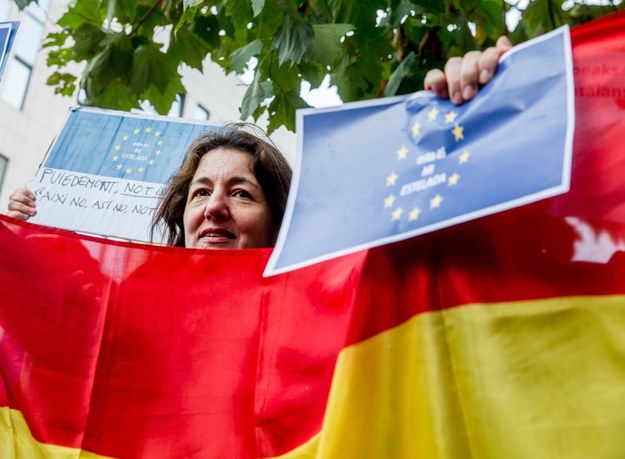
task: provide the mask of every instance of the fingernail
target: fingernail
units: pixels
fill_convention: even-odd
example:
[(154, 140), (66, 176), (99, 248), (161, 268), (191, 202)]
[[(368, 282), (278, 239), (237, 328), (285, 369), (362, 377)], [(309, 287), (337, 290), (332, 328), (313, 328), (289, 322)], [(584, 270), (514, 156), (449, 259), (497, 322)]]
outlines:
[(480, 73), (480, 82), (482, 83), (486, 83), (491, 77), (491, 72), (487, 69), (483, 69)]
[(466, 101), (467, 100), (471, 99), (476, 93), (477, 89), (474, 85), (466, 85), (463, 89), (463, 97)]
[(462, 103), (462, 97), (459, 91), (454, 91), (451, 96), (451, 100), (454, 104), (458, 105)]

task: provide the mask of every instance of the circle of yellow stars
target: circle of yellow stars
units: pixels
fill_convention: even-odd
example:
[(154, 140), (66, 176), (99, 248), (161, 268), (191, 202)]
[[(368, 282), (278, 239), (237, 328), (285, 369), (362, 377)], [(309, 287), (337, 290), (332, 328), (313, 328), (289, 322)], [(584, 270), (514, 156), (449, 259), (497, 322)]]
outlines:
[[(118, 162), (120, 159), (118, 154), (114, 154), (111, 159), (118, 164), (115, 166), (118, 171), (124, 170), (125, 174), (131, 174), (134, 172), (138, 174), (142, 174), (146, 169), (142, 166), (138, 167), (136, 170), (130, 167), (126, 167), (120, 162)], [(112, 148), (116, 153), (122, 149), (122, 144), (117, 144)], [(144, 128), (144, 133), (148, 134), (152, 133), (153, 129), (151, 127)], [(133, 135), (139, 135), (142, 131), (136, 127), (132, 132)], [(123, 142), (130, 140), (130, 136), (126, 134), (121, 137)], [(162, 135), (160, 131), (156, 130), (153, 134), (157, 139)], [(162, 153), (162, 150), (158, 147), (154, 154), (159, 157)], [(159, 147), (163, 145), (163, 141), (158, 139), (157, 146)], [(151, 158), (148, 162), (149, 165), (153, 165), (155, 161)]]
[[(392, 192), (384, 200), (383, 205), (385, 209), (391, 209), (391, 222), (400, 221), (403, 215), (406, 214), (409, 222), (417, 221), (422, 213), (422, 210), (418, 207), (414, 207), (408, 211), (399, 205), (395, 206), (397, 198)], [(457, 122), (458, 114), (455, 109), (443, 114), (443, 123), (453, 125), (451, 132), (456, 142), (464, 141), (464, 127)], [(427, 113), (427, 118), (428, 122), (434, 122), (438, 121), (441, 111), (437, 106), (433, 106)], [(436, 194), (433, 198), (429, 200), (429, 209), (434, 210), (440, 208), (444, 200), (443, 196)], [(396, 152), (397, 161), (403, 161), (407, 159), (410, 151), (406, 145), (402, 145)], [(386, 178), (386, 186), (391, 187), (396, 185), (399, 178), (397, 171), (392, 171)], [(413, 139), (415, 139), (421, 135), (422, 125), (419, 121), (415, 121), (410, 128)], [(461, 177), (456, 171), (452, 175), (447, 178), (447, 185), (450, 187), (456, 186), (459, 182)], [(458, 156), (458, 164), (464, 164), (468, 162), (471, 154), (465, 148)]]

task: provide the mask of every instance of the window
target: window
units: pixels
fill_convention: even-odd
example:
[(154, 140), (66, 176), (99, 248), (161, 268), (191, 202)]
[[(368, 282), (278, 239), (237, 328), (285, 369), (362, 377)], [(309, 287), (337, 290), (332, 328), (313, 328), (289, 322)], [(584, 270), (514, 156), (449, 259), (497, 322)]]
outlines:
[[(7, 65), (3, 79), (1, 97), (8, 103), (18, 109), (22, 109), (23, 107), (34, 65), (35, 65), (41, 44), (49, 1), (39, 1), (40, 5), (33, 3), (26, 8), (20, 24), (14, 45), (14, 57)], [(0, 14), (3, 10), (3, 3), (0, 3)]]
[(8, 159), (2, 155), (0, 153), (0, 190), (2, 187), (8, 163)]
[(9, 104), (18, 109), (22, 108), (30, 79), (32, 68), (23, 62), (16, 56), (7, 68), (3, 80), (2, 98)]
[(205, 108), (201, 105), (200, 106), (199, 104), (195, 106), (195, 108), (193, 116), (194, 119), (203, 120), (208, 120), (210, 116), (210, 111)]

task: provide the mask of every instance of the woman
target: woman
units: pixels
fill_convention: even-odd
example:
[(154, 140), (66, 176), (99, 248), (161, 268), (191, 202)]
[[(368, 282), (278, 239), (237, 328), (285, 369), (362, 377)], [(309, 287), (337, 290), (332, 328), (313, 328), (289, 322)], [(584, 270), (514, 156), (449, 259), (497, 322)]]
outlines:
[[(153, 220), (151, 231), (153, 241), (164, 231), (164, 238), (168, 245), (192, 248), (246, 248), (273, 247), (284, 214), (292, 171), (286, 159), (264, 134), (262, 130), (250, 124), (238, 123), (227, 125), (218, 131), (201, 134), (189, 147), (180, 169), (172, 178)], [(36, 213), (35, 195), (26, 188), (20, 188), (9, 197), (8, 215), (25, 221)]]
[(155, 215), (152, 226), (152, 239), (162, 223), (166, 231), (166, 242), (170, 245), (192, 248), (239, 248), (272, 247), (275, 242), (285, 209), (292, 172), (285, 158), (274, 145), (251, 132), (255, 131), (260, 134), (260, 129), (247, 124), (231, 124), (216, 132), (208, 132), (201, 135), (190, 145), (180, 170), (174, 176)]

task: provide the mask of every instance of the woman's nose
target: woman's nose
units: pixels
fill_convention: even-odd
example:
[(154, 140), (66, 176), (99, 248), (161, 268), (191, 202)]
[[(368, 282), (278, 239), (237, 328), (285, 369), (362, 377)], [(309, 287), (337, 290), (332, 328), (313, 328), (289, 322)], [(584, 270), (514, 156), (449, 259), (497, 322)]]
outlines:
[(226, 197), (223, 192), (218, 191), (214, 191), (208, 199), (205, 207), (204, 214), (204, 218), (210, 218), (214, 220), (221, 220), (225, 219), (229, 217), (229, 210), (227, 201)]

